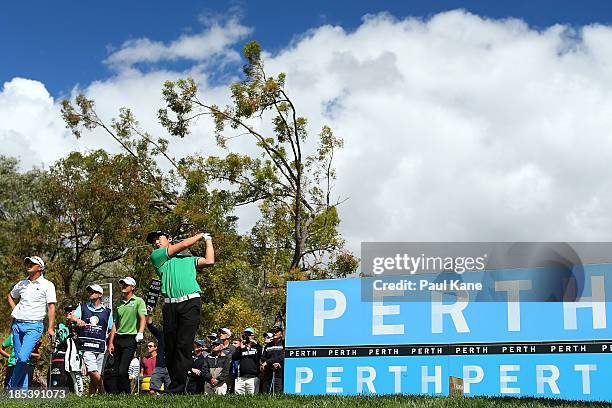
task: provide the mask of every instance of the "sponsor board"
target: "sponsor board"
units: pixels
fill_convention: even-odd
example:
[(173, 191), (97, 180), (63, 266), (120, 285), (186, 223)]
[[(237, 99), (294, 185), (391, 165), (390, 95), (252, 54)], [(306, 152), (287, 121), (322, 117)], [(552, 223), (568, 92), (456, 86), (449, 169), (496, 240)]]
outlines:
[(476, 301), (473, 293), (431, 291), (429, 301), (405, 301), (406, 291), (386, 291), (374, 301), (366, 301), (362, 296), (363, 285), (371, 285), (371, 279), (347, 279), (295, 282), (288, 282), (285, 376), (285, 392), (299, 394), (390, 394), (394, 393), (448, 395), (450, 387), (449, 376), (463, 379), (464, 396), (482, 395), (529, 396), (571, 399), (612, 401), (612, 387), (607, 386), (608, 379), (612, 377), (612, 331), (609, 327), (611, 304), (604, 295), (612, 292), (612, 265), (584, 265), (584, 280), (580, 298), (570, 301), (540, 302), (531, 301), (521, 302), (520, 289), (527, 277), (539, 271), (516, 270), (519, 279), (513, 280), (511, 272), (505, 271), (502, 282), (488, 282), (488, 288), (497, 288), (509, 301)]

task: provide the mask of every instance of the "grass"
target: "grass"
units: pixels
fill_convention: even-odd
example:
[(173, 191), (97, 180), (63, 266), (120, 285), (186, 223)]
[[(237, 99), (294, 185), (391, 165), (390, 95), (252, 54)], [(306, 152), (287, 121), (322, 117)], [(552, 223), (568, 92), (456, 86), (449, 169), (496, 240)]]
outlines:
[(122, 406), (120, 407), (151, 408), (159, 407), (188, 408), (200, 407), (215, 408), (246, 407), (250, 408), (289, 407), (293, 406), (330, 408), (334, 407), (374, 407), (378, 408), (389, 407), (409, 407), (420, 408), (443, 407), (455, 408), (486, 407), (506, 408), (517, 407), (541, 408), (548, 407), (552, 408), (575, 407), (608, 407), (612, 405), (607, 403), (578, 402), (548, 399), (518, 398), (483, 398), (479, 397), (461, 398), (414, 396), (369, 396), (349, 397), (327, 396), (303, 396), (287, 395), (274, 397), (261, 395), (255, 396), (213, 396), (201, 395), (179, 396), (161, 396), (153, 397), (145, 395), (133, 396), (111, 396), (77, 397), (71, 394), (66, 400), (20, 400), (0, 401), (1, 407), (71, 407), (96, 408)]

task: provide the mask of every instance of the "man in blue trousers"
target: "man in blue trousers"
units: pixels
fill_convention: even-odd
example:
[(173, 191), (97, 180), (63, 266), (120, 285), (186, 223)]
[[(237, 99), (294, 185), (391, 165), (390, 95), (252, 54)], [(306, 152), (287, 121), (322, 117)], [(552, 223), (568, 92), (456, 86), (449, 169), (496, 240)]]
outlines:
[(35, 346), (42, 336), (43, 332), (43, 322), (48, 309), (49, 314), (48, 325), (48, 334), (50, 338), (54, 336), (56, 292), (53, 283), (44, 278), (42, 273), (45, 267), (44, 261), (39, 256), (32, 256), (24, 258), (24, 263), (29, 277), (22, 280), (15, 285), (7, 296), (8, 302), (12, 309), (11, 315), (13, 319), (12, 327), (13, 343), (16, 364), (9, 382), (9, 387), (27, 389), (29, 385), (27, 374), (27, 362)]

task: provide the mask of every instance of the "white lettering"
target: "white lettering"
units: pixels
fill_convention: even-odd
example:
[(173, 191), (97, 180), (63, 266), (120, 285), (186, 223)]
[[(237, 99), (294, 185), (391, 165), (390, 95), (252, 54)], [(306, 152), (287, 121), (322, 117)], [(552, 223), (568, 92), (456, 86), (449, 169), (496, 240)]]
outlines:
[[(470, 385), (473, 384), (479, 383), (483, 380), (484, 376), (484, 372), (481, 366), (474, 365), (463, 366), (463, 373), (464, 393), (469, 394), (470, 392)], [(473, 377), (471, 373), (476, 373)]]
[(510, 388), (509, 385), (510, 382), (517, 382), (517, 376), (512, 376), (506, 375), (510, 372), (515, 371), (520, 371), (520, 365), (500, 365), (500, 394), (520, 394), (520, 388), (516, 387), (517, 388)]
[(463, 292), (457, 292), (457, 302), (452, 304), (442, 304), (442, 293), (438, 292), (431, 292), (432, 298), (432, 333), (443, 333), (443, 314), (450, 314), (457, 332), (462, 333), (470, 332), (468, 325), (462, 312), (468, 305), (468, 296)]
[[(365, 383), (370, 393), (376, 393), (376, 391), (373, 382), (376, 377), (376, 372), (374, 367), (365, 366), (367, 367), (357, 367), (357, 393), (363, 393), (363, 386)], [(367, 373), (367, 377), (363, 375)]]
[(507, 309), (508, 317), (508, 331), (512, 332), (519, 331), (521, 326), (520, 313), (520, 290), (530, 290), (532, 287), (532, 280), (513, 280), (511, 281), (499, 281), (495, 282), (495, 290), (499, 292), (507, 292), (508, 304), (508, 311)]
[(582, 393), (585, 395), (591, 395), (590, 378), (590, 371), (597, 371), (597, 365), (593, 364), (575, 364), (574, 367), (575, 371), (582, 371)]
[(421, 366), (422, 375), (421, 392), (424, 393), (428, 393), (428, 384), (432, 382), (435, 384), (435, 393), (438, 394), (442, 392), (442, 367), (436, 364), (435, 368), (435, 372), (434, 376), (428, 375), (428, 370), (427, 366)]
[[(553, 394), (559, 394), (560, 392), (558, 387), (556, 383), (559, 377), (559, 369), (554, 365), (536, 365), (536, 372), (537, 394), (544, 394), (544, 384), (548, 384)], [(544, 373), (549, 372), (552, 374), (549, 376), (545, 376)]]
[[(606, 329), (606, 314), (605, 291), (605, 284), (603, 276), (591, 276), (591, 297), (582, 297), (573, 301), (563, 301), (564, 321), (564, 329), (569, 330), (577, 330), (577, 308), (591, 308), (593, 315), (593, 329)], [(571, 284), (575, 286), (575, 281), (571, 280), (568, 284), (568, 292), (571, 288)]]
[(394, 392), (396, 393), (400, 393), (402, 392), (401, 383), (401, 375), (402, 373), (407, 372), (407, 366), (389, 366), (388, 368), (389, 372), (393, 373), (394, 375)]
[(343, 387), (334, 387), (333, 384), (341, 382), (341, 377), (336, 377), (332, 374), (338, 373), (342, 373), (345, 369), (342, 367), (327, 367), (326, 372), (326, 393), (343, 393)]
[(296, 393), (301, 393), (302, 389), (302, 384), (306, 384), (311, 382), (313, 378), (313, 372), (311, 368), (307, 367), (296, 367), (296, 371), (295, 390)]
[[(314, 308), (313, 331), (314, 336), (324, 336), (324, 320), (336, 319), (343, 315), (346, 310), (346, 297), (341, 291), (335, 290), (316, 290), (314, 293)], [(325, 300), (327, 299), (333, 300), (335, 304), (333, 309), (325, 309)]]
[(383, 301), (384, 297), (401, 296), (405, 293), (401, 290), (396, 291), (376, 292), (373, 293), (372, 311), (372, 335), (404, 335), (404, 324), (384, 324), (384, 315), (400, 315), (400, 305), (384, 305)]

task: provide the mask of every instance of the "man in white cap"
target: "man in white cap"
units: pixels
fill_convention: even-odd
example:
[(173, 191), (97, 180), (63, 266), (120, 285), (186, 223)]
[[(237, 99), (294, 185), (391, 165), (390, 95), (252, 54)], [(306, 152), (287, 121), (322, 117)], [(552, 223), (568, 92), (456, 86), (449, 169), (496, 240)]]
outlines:
[(23, 260), (29, 277), (22, 280), (15, 285), (7, 296), (8, 303), (12, 309), (13, 324), (12, 322), (13, 345), (16, 362), (9, 384), (9, 388), (18, 388), (27, 389), (29, 385), (27, 375), (27, 363), (35, 346), (42, 336), (43, 330), (43, 321), (48, 310), (48, 334), (51, 339), (54, 335), (56, 294), (54, 284), (46, 279), (42, 273), (45, 268), (44, 260), (37, 256), (29, 256)]
[(101, 375), (103, 371), (103, 365), (105, 352), (107, 348), (107, 339), (113, 324), (113, 317), (111, 311), (102, 304), (103, 288), (97, 284), (92, 284), (86, 288), (89, 299), (88, 303), (79, 304), (75, 310), (71, 315), (71, 320), (75, 321), (79, 326), (78, 335), (83, 353), (83, 359), (90, 379), (89, 394), (92, 395), (98, 393), (103, 395), (104, 391)]
[(251, 327), (247, 327), (243, 333), (241, 347), (234, 352), (233, 360), (239, 360), (238, 375), (235, 384), (235, 393), (239, 395), (250, 395), (259, 393), (260, 383), (259, 377), (260, 371), (260, 365), (262, 350), (261, 346), (255, 341), (255, 330)]
[[(171, 388), (170, 393), (181, 393), (185, 392), (187, 380), (187, 373), (191, 366), (191, 357), (192, 347), (200, 322), (201, 309), (200, 288), (196, 278), (197, 271), (208, 265), (214, 264), (214, 251), (211, 235), (204, 233), (200, 233), (177, 243), (173, 243), (170, 234), (164, 231), (153, 231), (147, 235), (147, 241), (155, 247), (149, 258), (161, 280), (161, 294), (164, 298), (163, 317), (167, 368), (171, 378)], [(205, 241), (205, 257), (187, 256), (179, 254), (184, 250), (193, 246), (201, 240)]]
[[(230, 341), (230, 338), (232, 334), (231, 330), (228, 327), (218, 328), (218, 338), (222, 341), (223, 345), (221, 351), (224, 355), (228, 355), (231, 360), (236, 348)], [(227, 393), (234, 394), (235, 379), (234, 372), (231, 368), (226, 380), (227, 388)]]
[(109, 353), (114, 355), (115, 361), (117, 365), (117, 373), (119, 393), (131, 394), (131, 385), (128, 373), (129, 367), (137, 347), (137, 343), (143, 341), (147, 314), (145, 302), (142, 298), (134, 295), (134, 289), (136, 285), (136, 281), (131, 277), (127, 277), (119, 280), (122, 292), (122, 300), (114, 311), (112, 330), (109, 339)]

